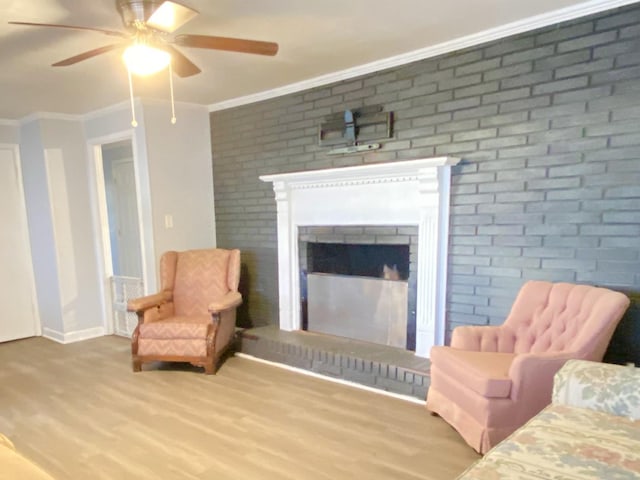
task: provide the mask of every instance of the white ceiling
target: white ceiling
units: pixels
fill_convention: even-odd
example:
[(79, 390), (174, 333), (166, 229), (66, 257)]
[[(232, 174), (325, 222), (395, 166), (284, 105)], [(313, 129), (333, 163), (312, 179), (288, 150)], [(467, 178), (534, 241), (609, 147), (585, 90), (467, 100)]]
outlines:
[[(635, 1), (631, 0), (452, 0), (444, 1), (410, 0), (180, 0), (186, 5), (199, 11), (199, 15), (176, 32), (245, 38), (278, 42), (280, 50), (276, 58), (237, 53), (183, 48), (183, 52), (202, 69), (202, 74), (184, 79), (174, 78), (175, 100), (210, 105), (299, 83), (311, 85), (310, 79), (431, 47), (487, 31), (505, 33), (601, 10)], [(111, 52), (68, 67), (50, 67), (52, 63), (85, 51), (112, 43), (114, 38), (93, 32), (8, 25), (7, 21), (71, 24), (121, 30), (122, 25), (113, 0), (0, 0), (2, 19), (0, 23), (0, 119), (19, 119), (35, 112), (82, 114), (124, 101), (128, 98), (127, 74), (118, 53)], [(135, 80), (135, 96), (169, 98), (168, 75), (161, 73), (147, 79)]]

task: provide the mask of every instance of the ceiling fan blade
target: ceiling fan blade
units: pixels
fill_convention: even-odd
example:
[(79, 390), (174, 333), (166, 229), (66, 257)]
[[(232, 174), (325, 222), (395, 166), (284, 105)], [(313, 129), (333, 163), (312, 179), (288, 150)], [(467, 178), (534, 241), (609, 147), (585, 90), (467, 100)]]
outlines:
[(94, 31), (106, 34), (112, 36), (125, 37), (129, 36), (126, 33), (122, 32), (98, 28), (88, 27), (57, 24), (36, 23), (30, 22), (23, 22), (9, 21), (8, 24), (27, 26), (48, 27), (81, 30)]
[(154, 11), (146, 22), (148, 26), (167, 33), (171, 33), (195, 17), (199, 12), (183, 5), (168, 0), (165, 1)]
[(93, 57), (113, 50), (123, 48), (125, 44), (112, 44), (84, 52), (75, 56), (68, 58), (53, 64), (52, 66), (58, 67), (59, 66), (67, 66), (75, 64)]
[(187, 77), (192, 76), (201, 72), (201, 70), (192, 62), (189, 59), (176, 49), (168, 45), (166, 47), (169, 52), (170, 52), (172, 60), (172, 69), (178, 76), (183, 78)]
[(274, 56), (278, 51), (278, 43), (260, 41), (243, 39), (201, 35), (195, 35), (183, 34), (175, 37), (174, 42), (178, 45), (186, 47), (231, 51), (263, 55)]

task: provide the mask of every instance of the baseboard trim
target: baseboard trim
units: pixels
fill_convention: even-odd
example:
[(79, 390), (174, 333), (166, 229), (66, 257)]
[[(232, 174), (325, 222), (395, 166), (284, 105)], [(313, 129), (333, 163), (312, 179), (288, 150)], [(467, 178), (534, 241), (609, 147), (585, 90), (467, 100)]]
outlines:
[(267, 360), (243, 353), (237, 351), (234, 355), (238, 357), (270, 365), (297, 373), (332, 382), (356, 388), (370, 392), (406, 401), (424, 406), (426, 402), (413, 397), (370, 387), (364, 385), (341, 379), (323, 375), (307, 370), (280, 363)]
[(45, 327), (42, 330), (42, 336), (46, 338), (62, 344), (72, 343), (106, 335), (104, 327), (97, 327), (64, 333)]

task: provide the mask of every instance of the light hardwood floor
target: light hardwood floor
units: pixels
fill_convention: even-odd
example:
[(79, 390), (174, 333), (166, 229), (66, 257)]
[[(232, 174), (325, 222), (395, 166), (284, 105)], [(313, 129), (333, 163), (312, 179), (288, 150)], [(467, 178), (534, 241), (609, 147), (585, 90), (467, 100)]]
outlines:
[(478, 457), (441, 418), (431, 417), (423, 406), (291, 372), (243, 358), (229, 357), (215, 376), (207, 376), (190, 367), (150, 365), (141, 373), (131, 373), (129, 340), (117, 337), (106, 337), (62, 346), (40, 337), (0, 344), (0, 430), (16, 444), (16, 448), (60, 480), (233, 479), (370, 479), (453, 479)]

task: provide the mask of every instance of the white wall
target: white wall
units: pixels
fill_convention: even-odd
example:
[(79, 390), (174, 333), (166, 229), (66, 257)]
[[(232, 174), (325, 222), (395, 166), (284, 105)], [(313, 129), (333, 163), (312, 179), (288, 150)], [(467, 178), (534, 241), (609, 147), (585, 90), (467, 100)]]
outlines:
[(96, 281), (98, 277), (98, 260), (93, 242), (86, 240), (92, 238), (93, 232), (89, 185), (89, 172), (86, 153), (84, 132), (81, 121), (43, 119), (39, 122), (45, 154), (45, 165), (48, 177), (49, 197), (53, 228), (63, 321), (63, 333), (76, 335), (80, 332), (96, 329), (103, 327), (100, 288)]
[(44, 152), (39, 121), (33, 120), (22, 125), (20, 133), (20, 146), (25, 198), (36, 288), (38, 306), (40, 313), (42, 330), (45, 335), (48, 331), (63, 333), (64, 329), (62, 314), (55, 244), (44, 156)]
[(19, 144), (20, 134), (20, 127), (18, 122), (11, 121), (7, 121), (0, 119), (0, 143), (9, 144)]
[[(181, 250), (199, 248), (210, 248), (215, 246), (215, 221), (213, 205), (213, 180), (208, 110), (204, 106), (185, 104), (176, 104), (177, 124), (170, 124), (171, 112), (169, 102), (143, 101), (143, 116), (146, 135), (151, 200), (153, 208), (153, 228), (156, 251), (158, 255), (167, 250)], [(173, 228), (165, 228), (165, 219), (167, 215), (172, 216)]]
[[(132, 129), (129, 105), (123, 104), (76, 119), (51, 115), (35, 116), (19, 125), (9, 122), (0, 122), (0, 142), (20, 144), (26, 202), (38, 301), (44, 335), (59, 341), (67, 342), (104, 334), (109, 291), (105, 283), (96, 189), (97, 174), (92, 153), (93, 146), (128, 138), (132, 139), (140, 200), (139, 206), (142, 225), (143, 263), (146, 291), (157, 291), (157, 263), (163, 251), (215, 247), (215, 231), (213, 181), (208, 109), (202, 105), (176, 104), (177, 124), (171, 124), (170, 104), (164, 101), (136, 100), (137, 127)], [(165, 215), (172, 216), (173, 228), (165, 228)]]
[[(132, 128), (130, 107), (128, 103), (115, 106), (102, 112), (93, 112), (84, 121), (85, 136), (88, 144), (101, 144), (129, 137), (133, 140), (134, 157), (141, 201), (139, 206), (142, 223), (143, 267), (145, 274), (145, 288), (148, 293), (157, 291), (157, 267), (160, 255), (165, 251), (216, 247), (213, 184), (209, 114), (205, 106), (182, 103), (176, 103), (176, 124), (171, 123), (171, 107), (168, 101), (143, 99), (135, 102), (138, 127)], [(173, 228), (165, 228), (165, 218), (169, 214), (172, 218)]]

